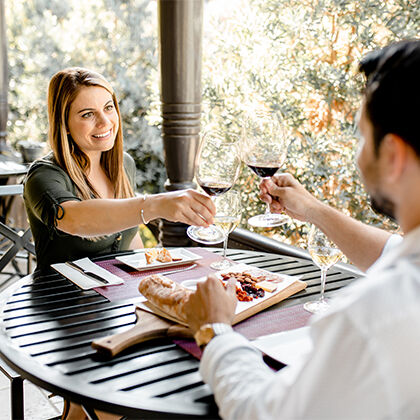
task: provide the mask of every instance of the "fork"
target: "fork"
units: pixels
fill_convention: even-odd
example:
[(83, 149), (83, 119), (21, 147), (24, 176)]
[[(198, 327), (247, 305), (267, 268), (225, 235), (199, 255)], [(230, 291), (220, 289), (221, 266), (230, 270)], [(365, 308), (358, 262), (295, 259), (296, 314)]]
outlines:
[(66, 262), (67, 266), (68, 265), (72, 268), (78, 271), (86, 276), (91, 278), (104, 284), (109, 284), (109, 281), (103, 278), (99, 275), (93, 272), (82, 268), (77, 265), (73, 262), (71, 261)]

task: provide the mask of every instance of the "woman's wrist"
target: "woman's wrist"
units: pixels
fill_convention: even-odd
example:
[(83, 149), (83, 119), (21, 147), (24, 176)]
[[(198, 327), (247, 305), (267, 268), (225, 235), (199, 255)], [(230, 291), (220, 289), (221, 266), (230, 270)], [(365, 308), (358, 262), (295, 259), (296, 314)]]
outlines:
[(145, 219), (144, 207), (145, 207), (144, 205), (148, 196), (149, 195), (145, 194), (142, 197), (143, 201), (142, 206), (140, 210), (140, 218), (141, 224), (146, 225), (148, 224), (149, 220), (147, 219)]
[(151, 195), (143, 194), (140, 206), (140, 215), (141, 223), (146, 224), (152, 220), (160, 217), (158, 210), (157, 202), (159, 201), (159, 194)]

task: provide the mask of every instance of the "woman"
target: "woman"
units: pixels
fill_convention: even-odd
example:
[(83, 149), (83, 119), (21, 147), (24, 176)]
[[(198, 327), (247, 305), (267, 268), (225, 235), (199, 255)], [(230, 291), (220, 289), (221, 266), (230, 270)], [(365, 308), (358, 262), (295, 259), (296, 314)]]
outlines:
[[(209, 226), (216, 211), (210, 198), (193, 190), (186, 190), (140, 197), (135, 197), (135, 165), (133, 159), (123, 151), (123, 139), (120, 114), (116, 96), (108, 82), (98, 73), (82, 68), (69, 68), (59, 72), (52, 77), (48, 90), (49, 141), (52, 152), (32, 165), (25, 180), (24, 197), (27, 213), (35, 244), (37, 259), (36, 273), (49, 272), (50, 264), (124, 250), (144, 247), (138, 232), (138, 225), (159, 218), (201, 226)], [(84, 419), (85, 415), (80, 406), (65, 402), (63, 419)], [(101, 418), (116, 418), (103, 413)]]
[(120, 114), (116, 96), (108, 82), (98, 73), (82, 68), (69, 68), (56, 73), (50, 81), (48, 93), (49, 139), (52, 153), (32, 164), (25, 181), (24, 196), (28, 217), (35, 243), (38, 272), (50, 271), (50, 264), (122, 250), (135, 249), (143, 246), (138, 231), (138, 225), (156, 218), (163, 218), (171, 221), (207, 227), (212, 221), (215, 209), (210, 198), (193, 190), (185, 190), (148, 196), (135, 197), (135, 167), (133, 159), (123, 151), (123, 139)]

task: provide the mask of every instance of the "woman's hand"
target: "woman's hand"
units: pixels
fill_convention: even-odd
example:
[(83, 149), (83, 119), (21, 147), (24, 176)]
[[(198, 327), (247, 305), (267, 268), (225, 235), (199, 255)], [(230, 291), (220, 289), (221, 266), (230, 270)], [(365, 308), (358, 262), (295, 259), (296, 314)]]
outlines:
[(157, 218), (161, 218), (175, 222), (180, 222), (191, 225), (207, 227), (212, 224), (216, 209), (214, 204), (210, 197), (191, 189), (188, 189), (153, 195), (146, 198), (144, 205), (144, 216), (147, 221)]
[(190, 296), (184, 308), (190, 328), (194, 334), (202, 325), (209, 323), (222, 323), (231, 324), (234, 316), (237, 303), (236, 292), (236, 278), (230, 278), (225, 289), (220, 281), (215, 275), (209, 275), (205, 282), (198, 282), (196, 291)]
[(289, 216), (302, 221), (311, 222), (311, 216), (314, 209), (322, 204), (313, 196), (290, 174), (278, 174), (267, 180), (263, 180), (260, 185), (260, 198), (264, 201), (270, 204), (271, 211), (278, 213), (285, 211)]

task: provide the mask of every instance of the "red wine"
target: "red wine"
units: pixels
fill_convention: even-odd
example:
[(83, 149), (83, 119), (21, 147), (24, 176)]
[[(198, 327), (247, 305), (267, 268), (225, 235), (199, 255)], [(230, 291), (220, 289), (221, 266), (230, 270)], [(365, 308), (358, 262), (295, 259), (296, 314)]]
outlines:
[(256, 174), (260, 177), (264, 178), (267, 177), (271, 177), (278, 171), (279, 167), (280, 166), (257, 166), (249, 164), (246, 165)]
[(204, 181), (203, 183), (199, 183), (200, 187), (209, 195), (212, 196), (216, 196), (222, 194), (226, 192), (232, 188), (232, 184), (220, 182), (208, 182)]

